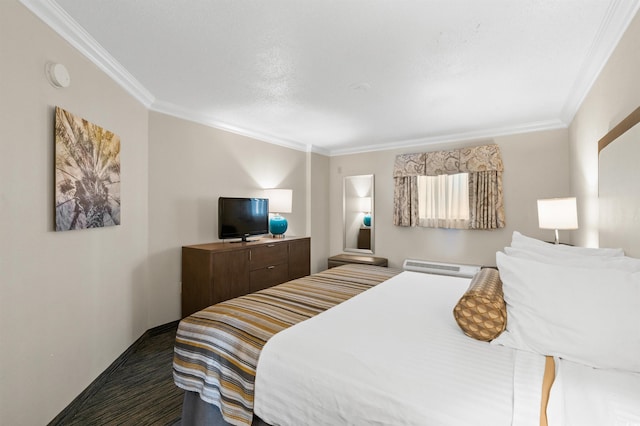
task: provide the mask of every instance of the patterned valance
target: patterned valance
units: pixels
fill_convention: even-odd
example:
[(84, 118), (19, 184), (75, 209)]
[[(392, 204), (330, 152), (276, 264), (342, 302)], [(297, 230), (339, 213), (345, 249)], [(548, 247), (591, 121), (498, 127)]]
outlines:
[(395, 177), (416, 176), (425, 175), (426, 165), (425, 159), (427, 154), (423, 153), (417, 153), (415, 154), (403, 154), (396, 156), (393, 176)]
[(503, 165), (501, 156), (499, 146), (495, 144), (484, 145), (445, 151), (438, 151), (422, 153), (407, 154), (403, 154), (396, 156), (393, 175), (395, 177), (401, 177), (425, 175), (430, 176), (447, 174), (468, 173), (472, 173), (484, 171), (503, 171)]
[[(445, 151), (396, 155), (393, 174), (394, 180), (394, 224), (398, 226), (424, 226), (435, 227), (442, 226), (437, 220), (434, 225), (420, 223), (418, 189), (419, 176), (432, 176), (468, 173), (469, 195), (469, 219), (464, 225), (464, 229), (496, 229), (505, 227), (502, 180), (503, 164), (499, 147), (494, 144)], [(448, 225), (443, 227), (460, 227)]]

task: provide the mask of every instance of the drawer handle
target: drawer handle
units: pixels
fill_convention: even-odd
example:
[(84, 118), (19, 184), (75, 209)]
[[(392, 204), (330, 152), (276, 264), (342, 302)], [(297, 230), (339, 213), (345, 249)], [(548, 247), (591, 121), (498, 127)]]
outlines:
[(275, 269), (275, 266), (268, 266), (267, 269)]
[(267, 247), (270, 248), (275, 246), (275, 244), (268, 244)]

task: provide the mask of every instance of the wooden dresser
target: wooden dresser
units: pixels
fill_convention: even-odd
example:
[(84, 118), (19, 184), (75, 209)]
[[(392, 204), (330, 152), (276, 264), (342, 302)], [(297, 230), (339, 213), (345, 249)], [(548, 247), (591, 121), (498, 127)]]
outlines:
[(282, 239), (263, 238), (257, 241), (243, 243), (219, 242), (186, 246), (182, 246), (182, 318), (216, 303), (243, 295), (310, 274), (310, 237), (288, 237)]

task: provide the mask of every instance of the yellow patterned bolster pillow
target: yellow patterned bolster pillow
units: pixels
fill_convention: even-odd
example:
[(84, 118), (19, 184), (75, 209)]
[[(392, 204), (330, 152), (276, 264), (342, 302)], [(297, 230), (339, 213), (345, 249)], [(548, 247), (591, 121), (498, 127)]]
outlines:
[(483, 341), (490, 341), (499, 336), (506, 327), (507, 314), (505, 301), (503, 297), (502, 282), (497, 269), (485, 268), (477, 273), (472, 280), (468, 289), (458, 302), (453, 311), (457, 323), (466, 335), (475, 339)]

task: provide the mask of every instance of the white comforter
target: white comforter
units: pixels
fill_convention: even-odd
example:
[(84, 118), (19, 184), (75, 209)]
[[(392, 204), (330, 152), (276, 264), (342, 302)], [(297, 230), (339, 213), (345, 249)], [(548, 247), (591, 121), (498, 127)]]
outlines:
[(514, 425), (518, 426), (539, 425), (540, 398), (545, 357), (473, 340), (464, 335), (453, 319), (452, 309), (469, 284), (469, 279), (404, 272), (395, 277), (313, 318), (281, 332), (269, 340), (260, 355), (256, 378), (254, 412), (268, 423), (275, 425)]
[(548, 421), (549, 426), (640, 426), (640, 374), (615, 370), (597, 369), (556, 358), (556, 377), (550, 395), (547, 409)]

